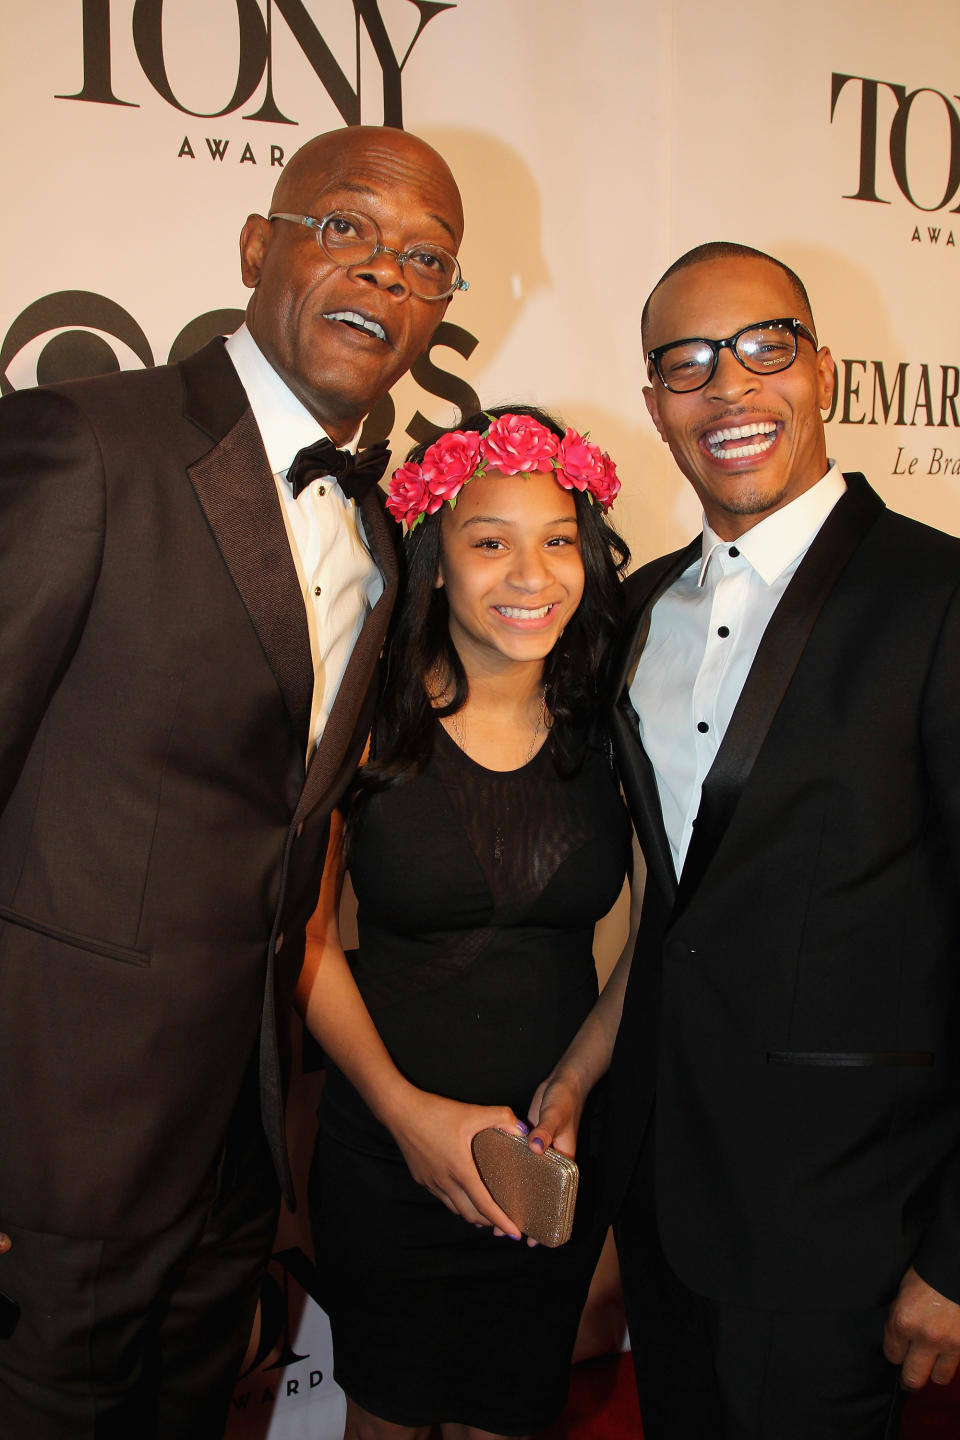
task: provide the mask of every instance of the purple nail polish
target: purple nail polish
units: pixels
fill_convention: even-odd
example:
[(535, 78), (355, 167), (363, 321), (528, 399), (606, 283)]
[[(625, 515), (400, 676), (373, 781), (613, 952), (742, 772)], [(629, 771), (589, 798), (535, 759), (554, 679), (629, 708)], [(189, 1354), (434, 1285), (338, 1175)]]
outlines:
[(530, 1143), (530, 1148), (542, 1154), (545, 1148), (545, 1147), (542, 1139), (537, 1135)]
[(530, 1128), (526, 1123), (518, 1119), (516, 1123), (518, 1132), (525, 1136), (530, 1134)]

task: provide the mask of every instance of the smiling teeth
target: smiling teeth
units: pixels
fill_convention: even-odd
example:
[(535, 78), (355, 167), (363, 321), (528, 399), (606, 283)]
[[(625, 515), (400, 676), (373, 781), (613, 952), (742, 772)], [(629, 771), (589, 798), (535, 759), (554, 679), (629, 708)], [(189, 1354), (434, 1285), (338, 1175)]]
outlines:
[[(704, 437), (711, 454), (718, 458), (742, 458), (761, 454), (772, 446), (776, 437), (777, 427), (773, 422), (756, 422), (747, 425), (727, 427), (710, 433)], [(724, 448), (725, 442), (744, 439), (754, 436), (765, 437), (756, 443)]]
[(386, 342), (387, 338), (385, 330), (376, 322), (368, 319), (356, 312), (344, 311), (327, 314), (325, 318), (332, 321), (344, 321), (360, 328), (373, 335), (380, 340)]
[(550, 604), (534, 609), (516, 607), (500, 606), (495, 607), (499, 613), (507, 618), (524, 619), (531, 619), (544, 618), (552, 608)]

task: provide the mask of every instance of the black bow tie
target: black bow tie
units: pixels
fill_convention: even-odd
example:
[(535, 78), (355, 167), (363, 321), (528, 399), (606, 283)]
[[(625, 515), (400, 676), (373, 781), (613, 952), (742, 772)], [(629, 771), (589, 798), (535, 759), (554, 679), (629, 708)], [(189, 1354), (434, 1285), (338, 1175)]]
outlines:
[(337, 448), (329, 438), (325, 438), (299, 451), (288, 469), (287, 479), (291, 486), (295, 499), (311, 481), (323, 476), (333, 476), (346, 496), (359, 502), (383, 475), (389, 462), (390, 452), (386, 441), (376, 442), (355, 455)]

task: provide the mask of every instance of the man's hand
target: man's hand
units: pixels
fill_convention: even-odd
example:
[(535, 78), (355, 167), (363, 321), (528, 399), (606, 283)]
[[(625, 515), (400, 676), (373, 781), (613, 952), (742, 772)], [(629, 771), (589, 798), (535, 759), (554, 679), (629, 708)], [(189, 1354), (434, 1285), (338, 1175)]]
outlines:
[(3, 1254), (11, 1248), (11, 1239), (5, 1234), (0, 1231), (0, 1254)]
[(904, 1276), (897, 1296), (890, 1308), (884, 1334), (884, 1353), (888, 1360), (901, 1367), (901, 1384), (908, 1389), (920, 1389), (931, 1379), (935, 1384), (945, 1385), (951, 1383), (960, 1361), (960, 1306), (933, 1289), (911, 1267)]

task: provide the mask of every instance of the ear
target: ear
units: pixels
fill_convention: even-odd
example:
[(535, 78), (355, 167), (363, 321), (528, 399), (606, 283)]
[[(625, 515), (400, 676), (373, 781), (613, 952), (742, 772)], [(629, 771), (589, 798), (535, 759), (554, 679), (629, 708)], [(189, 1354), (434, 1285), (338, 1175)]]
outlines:
[(241, 276), (243, 284), (248, 288), (254, 289), (259, 284), (264, 261), (273, 237), (274, 231), (265, 217), (253, 213), (248, 218), (241, 232), (240, 241)]
[(436, 575), (433, 584), (433, 588), (439, 589), (444, 587), (445, 582), (443, 572), (442, 559), (438, 563)]
[(661, 439), (666, 443), (666, 438), (660, 416), (656, 393), (652, 386), (645, 386), (642, 393), (649, 413)]
[(836, 383), (836, 364), (828, 347), (822, 347), (817, 353), (816, 359), (817, 375), (818, 404), (821, 409), (829, 409), (833, 400)]

